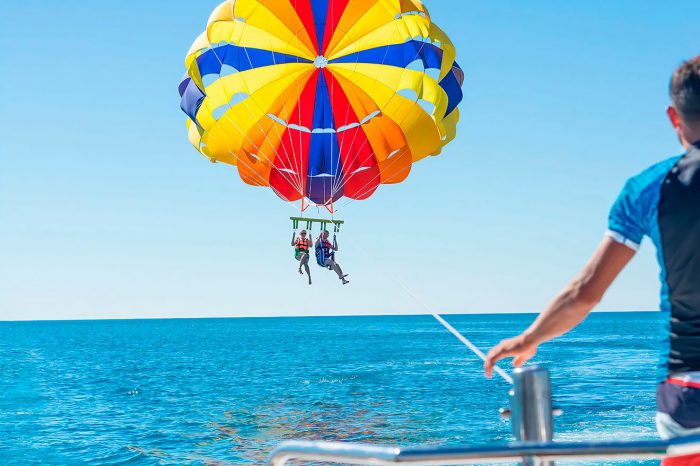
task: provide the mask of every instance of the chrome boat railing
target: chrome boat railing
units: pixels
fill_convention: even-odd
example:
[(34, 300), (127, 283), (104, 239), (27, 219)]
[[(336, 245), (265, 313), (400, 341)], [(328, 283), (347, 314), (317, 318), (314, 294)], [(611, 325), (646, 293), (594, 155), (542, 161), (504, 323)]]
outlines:
[(694, 436), (665, 441), (599, 442), (565, 443), (554, 442), (540, 443), (513, 443), (502, 446), (468, 447), (386, 447), (335, 442), (290, 441), (283, 443), (271, 453), (269, 462), (270, 466), (282, 466), (292, 460), (317, 461), (358, 465), (385, 465), (400, 464), (423, 465), (460, 465), (477, 464), (522, 463), (540, 464), (557, 460), (604, 460), (608, 461), (628, 459), (658, 459), (667, 455), (674, 456), (700, 452), (700, 436)]
[(700, 435), (669, 440), (598, 442), (579, 442), (575, 443), (553, 442), (551, 392), (548, 372), (542, 368), (532, 366), (514, 371), (514, 385), (511, 394), (511, 409), (506, 412), (511, 418), (515, 442), (496, 446), (449, 446), (399, 447), (335, 442), (297, 441), (284, 442), (271, 453), (268, 464), (272, 466), (282, 466), (294, 460), (361, 465), (389, 465), (393, 464), (436, 465), (495, 464), (517, 462), (529, 466), (552, 466), (554, 460), (591, 460), (656, 459), (668, 456), (679, 456), (700, 453)]

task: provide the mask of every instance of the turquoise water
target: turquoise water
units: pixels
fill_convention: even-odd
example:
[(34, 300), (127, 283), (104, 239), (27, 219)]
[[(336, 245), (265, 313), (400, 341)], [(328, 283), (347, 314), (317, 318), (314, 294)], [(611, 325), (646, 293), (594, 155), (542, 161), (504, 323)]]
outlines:
[[(499, 418), (497, 409), (507, 405), (507, 385), (500, 379), (484, 380), (480, 361), (430, 316), (92, 321), (0, 323), (0, 380), (4, 381), (0, 398), (0, 464), (259, 464), (279, 441), (294, 438), (409, 444), (479, 444), (510, 441), (510, 423)], [(657, 313), (596, 314), (566, 337), (542, 347), (537, 362), (552, 369), (554, 400), (566, 413), (555, 421), (558, 440), (654, 438), (655, 373), (660, 323)], [(447, 320), (484, 350), (529, 325), (532, 315), (447, 315)]]

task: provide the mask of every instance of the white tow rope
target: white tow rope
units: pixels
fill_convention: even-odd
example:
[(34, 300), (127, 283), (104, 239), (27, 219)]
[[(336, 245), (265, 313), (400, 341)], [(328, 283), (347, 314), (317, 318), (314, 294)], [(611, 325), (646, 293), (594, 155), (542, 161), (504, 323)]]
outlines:
[[(431, 315), (456, 337), (465, 345), (475, 353), (482, 361), (486, 360), (485, 354), (474, 345), (465, 337), (447, 322), (438, 314), (432, 313)], [(498, 374), (505, 380), (509, 383), (513, 385), (513, 379), (504, 371), (498, 366), (494, 365), (493, 370)]]
[[(400, 281), (395, 275), (388, 273), (387, 275), (415, 301), (427, 311), (442, 325), (474, 353), (483, 361), (485, 361), (487, 356), (468, 339), (453, 327), (443, 318), (438, 314), (433, 312), (429, 306), (428, 306)], [(512, 377), (508, 375), (505, 371), (495, 364), (493, 370), (507, 382), (512, 385), (513, 381)], [(366, 256), (371, 257), (362, 247), (356, 247), (360, 249)]]

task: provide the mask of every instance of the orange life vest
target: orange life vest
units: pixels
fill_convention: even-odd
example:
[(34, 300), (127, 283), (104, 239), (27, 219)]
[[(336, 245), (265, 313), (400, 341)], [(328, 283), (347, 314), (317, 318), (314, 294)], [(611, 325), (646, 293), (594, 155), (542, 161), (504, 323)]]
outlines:
[(295, 242), (295, 248), (298, 250), (303, 251), (305, 252), (309, 250), (310, 246), (310, 241), (307, 239), (297, 238)]

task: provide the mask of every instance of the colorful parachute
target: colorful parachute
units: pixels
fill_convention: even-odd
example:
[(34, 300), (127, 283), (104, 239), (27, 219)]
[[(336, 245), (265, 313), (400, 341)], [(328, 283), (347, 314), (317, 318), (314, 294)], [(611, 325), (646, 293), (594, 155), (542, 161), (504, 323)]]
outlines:
[(270, 186), (281, 199), (331, 207), (340, 198), (367, 199), (381, 183), (398, 183), (406, 178), (413, 162), (438, 153), (455, 136), (463, 73), (455, 61), (455, 49), (446, 34), (432, 22), (427, 10), (419, 0), (227, 0), (214, 10), (209, 19), (206, 31), (196, 39), (185, 59), (187, 73), (179, 87), (182, 109), (188, 116), (187, 125), (190, 143), (213, 162), (219, 161), (237, 166), (241, 179), (251, 185)]

